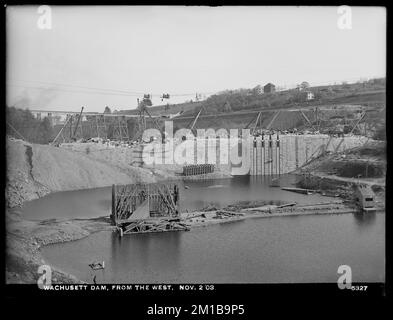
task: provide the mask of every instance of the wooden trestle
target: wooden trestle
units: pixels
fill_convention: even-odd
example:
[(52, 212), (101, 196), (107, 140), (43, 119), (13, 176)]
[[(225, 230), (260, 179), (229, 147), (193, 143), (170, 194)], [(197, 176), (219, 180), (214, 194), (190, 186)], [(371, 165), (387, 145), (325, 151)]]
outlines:
[(174, 183), (153, 183), (149, 184), (112, 185), (112, 207), (111, 220), (121, 235), (132, 233), (157, 232), (186, 230), (190, 229), (185, 224), (181, 223), (179, 209), (180, 191), (178, 185)]

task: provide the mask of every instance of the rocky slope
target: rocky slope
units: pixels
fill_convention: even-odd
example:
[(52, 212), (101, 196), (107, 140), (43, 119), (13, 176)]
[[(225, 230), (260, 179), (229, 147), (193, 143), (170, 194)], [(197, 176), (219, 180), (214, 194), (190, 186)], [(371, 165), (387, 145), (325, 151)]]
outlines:
[(10, 138), (6, 142), (7, 166), (7, 174), (6, 193), (7, 207), (12, 207), (19, 206), (25, 201), (36, 199), (51, 192), (82, 189), (109, 186), (112, 184), (121, 184), (137, 182), (152, 182), (156, 179), (153, 175), (150, 169), (135, 167), (126, 164), (118, 163), (112, 163), (108, 161), (94, 159), (85, 154), (75, 152), (62, 148), (46, 145), (31, 144), (21, 140), (17, 140)]

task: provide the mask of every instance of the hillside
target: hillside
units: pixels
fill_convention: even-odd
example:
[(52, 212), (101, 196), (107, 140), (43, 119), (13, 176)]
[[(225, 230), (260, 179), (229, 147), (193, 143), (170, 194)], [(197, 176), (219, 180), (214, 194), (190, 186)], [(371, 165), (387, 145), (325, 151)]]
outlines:
[[(281, 109), (280, 113), (275, 117), (277, 110), (272, 110), (262, 111), (260, 119), (260, 127), (265, 128), (270, 124), (271, 130), (291, 130), (295, 128), (299, 130), (306, 129), (311, 129), (310, 125), (305, 119), (302, 113), (307, 117), (314, 127), (318, 127), (322, 131), (332, 128), (338, 124), (344, 125), (346, 122), (349, 129), (355, 124), (357, 118), (364, 109), (359, 105), (324, 105), (319, 107), (318, 113), (314, 107), (304, 108), (300, 109)], [(221, 128), (232, 129), (236, 128), (240, 129), (244, 128), (251, 123), (250, 128), (254, 125), (259, 111), (250, 111), (246, 112), (236, 112), (224, 114), (209, 115), (201, 114), (194, 128), (210, 128), (217, 129)], [(383, 109), (374, 110), (366, 107), (367, 113), (363, 121), (367, 122), (367, 135), (373, 135), (379, 130), (384, 129), (386, 120)], [(185, 127), (187, 128), (194, 117), (179, 117), (174, 119), (174, 126), (175, 130)], [(359, 131), (362, 126), (364, 130), (364, 123), (355, 128), (354, 133), (358, 133), (365, 134)], [(316, 124), (319, 117), (319, 126)]]
[[(305, 107), (329, 105), (350, 104), (355, 104), (368, 106), (377, 105), (384, 105), (386, 102), (386, 90), (362, 91), (355, 90), (339, 91), (333, 91), (327, 94), (322, 94), (316, 90), (315, 94), (315, 99), (307, 101), (303, 99), (303, 95), (298, 91), (292, 90), (268, 94), (249, 94), (245, 95), (242, 93), (228, 93), (212, 96), (202, 103), (201, 107), (204, 107), (204, 114), (221, 114), (241, 111), (245, 112), (250, 111), (272, 110)], [(195, 116), (200, 109), (194, 109), (183, 113), (181, 117)], [(315, 91), (310, 87), (310, 91)]]
[[(283, 108), (283, 109), (292, 108), (300, 105), (304, 106), (317, 105), (342, 104), (359, 104), (386, 103), (386, 90), (385, 79), (373, 79), (360, 83), (349, 84), (345, 83), (327, 86), (320, 86), (310, 87), (305, 90), (315, 93), (315, 100), (307, 101), (302, 97), (302, 93), (298, 89), (293, 89), (267, 94), (263, 94), (254, 89), (245, 89), (229, 90), (215, 94), (203, 101), (197, 102), (189, 102), (178, 104), (161, 105), (149, 107), (149, 112), (153, 115), (159, 115), (164, 116), (181, 112), (181, 117), (195, 116), (203, 106), (205, 114), (220, 114), (241, 111), (250, 111)], [(131, 110), (121, 110), (116, 113), (134, 115), (138, 114), (137, 109)]]
[[(192, 112), (196, 109), (197, 109), (201, 108), (202, 102), (187, 102), (185, 103), (164, 105), (152, 106), (148, 109), (151, 115), (166, 115), (179, 113)], [(117, 112), (120, 114), (138, 115), (138, 111), (135, 109), (131, 110), (123, 110)]]
[[(322, 183), (336, 191), (339, 184), (345, 184), (352, 187), (359, 183), (370, 185), (376, 194), (376, 198), (381, 204), (385, 203), (385, 190), (387, 163), (386, 158), (386, 143), (382, 141), (373, 141), (362, 146), (347, 150), (337, 154), (327, 154), (316, 159), (299, 169), (298, 173), (305, 174), (303, 180), (300, 181), (299, 186), (305, 188), (313, 189), (320, 188)], [(353, 197), (353, 193), (349, 192), (349, 195)], [(331, 185), (329, 181), (333, 182)]]
[[(359, 84), (345, 84), (326, 87), (311, 87), (307, 89), (315, 94), (315, 99), (308, 101), (301, 101), (301, 93), (297, 90), (292, 90), (266, 94), (259, 94), (250, 90), (227, 91), (213, 96), (202, 102), (203, 109), (196, 126), (198, 128), (243, 128), (257, 116), (258, 112), (262, 111), (261, 124), (265, 128), (270, 122), (277, 110), (282, 110), (274, 122), (272, 129), (285, 130), (307, 126), (305, 119), (299, 111), (300, 108), (311, 122), (316, 122), (315, 106), (323, 112), (324, 119), (344, 118), (353, 119), (355, 114), (362, 110), (367, 110), (367, 120), (372, 128), (376, 130), (385, 122), (384, 108), (386, 104), (386, 95), (384, 79), (378, 81)], [(175, 128), (187, 127), (199, 111), (200, 107), (186, 112), (174, 119)], [(333, 121), (328, 125), (335, 125), (340, 121)]]
[(106, 161), (103, 159), (96, 159), (85, 154), (47, 145), (31, 144), (21, 140), (7, 139), (6, 149), (7, 161), (7, 179), (6, 192), (7, 206), (12, 207), (21, 205), (25, 201), (32, 200), (43, 196), (51, 192), (91, 188), (109, 186), (113, 184), (130, 183), (138, 181), (153, 181), (154, 179), (151, 174), (150, 170), (131, 166), (120, 162)]
[[(306, 90), (313, 92), (315, 96), (314, 100), (304, 101), (304, 92), (295, 89), (266, 94), (261, 94), (260, 90), (250, 89), (244, 89), (225, 91), (214, 95), (203, 101), (168, 105), (153, 106), (148, 108), (150, 114), (157, 117), (153, 120), (148, 117), (146, 118), (147, 128), (156, 127), (156, 122), (160, 122), (162, 127), (170, 115), (178, 115), (172, 118), (175, 130), (189, 127), (198, 112), (203, 110), (195, 128), (244, 128), (262, 111), (261, 123), (262, 127), (266, 127), (274, 116), (277, 110), (281, 110), (281, 114), (277, 117), (272, 128), (278, 130), (289, 130), (297, 128), (307, 127), (304, 118), (298, 110), (302, 109), (305, 115), (312, 121), (316, 121), (315, 108), (325, 109), (327, 118), (336, 117), (336, 109), (343, 107), (349, 111), (344, 116), (350, 119), (353, 115), (352, 108), (363, 107), (368, 111), (366, 119), (374, 131), (385, 124), (385, 112), (386, 100), (385, 79), (375, 79), (361, 83), (314, 87), (310, 87)], [(7, 108), (7, 134), (17, 138), (23, 137), (33, 143), (47, 143), (53, 140), (62, 128), (64, 124), (52, 125), (46, 117), (41, 121), (35, 118), (29, 110), (12, 108)], [(97, 136), (97, 122), (83, 121), (81, 125), (84, 139), (88, 139)], [(130, 139), (134, 139), (139, 130), (138, 117), (127, 120)], [(115, 130), (114, 124), (106, 122), (109, 139)], [(118, 114), (139, 114), (136, 109), (114, 112)], [(330, 125), (337, 124), (337, 120)]]

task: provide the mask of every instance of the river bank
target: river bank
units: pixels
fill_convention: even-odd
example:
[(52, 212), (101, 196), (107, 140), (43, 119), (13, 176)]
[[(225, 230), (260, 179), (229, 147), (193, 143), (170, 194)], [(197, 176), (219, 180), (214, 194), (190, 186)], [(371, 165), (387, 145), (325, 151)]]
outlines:
[[(7, 158), (8, 162), (7, 171), (7, 204), (16, 210), (6, 210), (6, 220), (7, 226), (6, 279), (7, 283), (35, 283), (38, 277), (37, 272), (38, 266), (46, 264), (40, 252), (42, 247), (51, 244), (78, 240), (100, 231), (113, 231), (107, 217), (88, 219), (80, 219), (60, 218), (38, 221), (30, 221), (23, 218), (16, 208), (25, 202), (53, 192), (67, 190), (84, 189), (102, 186), (109, 186), (114, 183), (152, 182), (162, 180), (183, 179), (175, 173), (179, 170), (175, 167), (167, 168), (159, 167), (141, 168), (119, 163), (114, 165), (103, 159), (96, 159), (91, 155), (77, 154), (72, 151), (49, 146), (32, 145), (21, 141), (13, 141), (7, 147)], [(183, 218), (191, 228), (208, 226), (213, 224), (230, 223), (251, 218), (320, 214), (348, 213), (353, 212), (355, 208), (342, 204), (334, 204), (330, 209), (316, 210), (305, 210), (301, 208), (292, 208), (282, 209), (264, 204), (253, 204), (258, 210), (245, 206), (239, 206), (217, 209), (212, 208), (183, 214)], [(53, 281), (59, 283), (79, 283), (79, 279), (60, 270), (53, 269)], [(215, 179), (229, 176), (227, 171), (219, 171), (212, 174), (189, 179)], [(336, 186), (334, 176), (329, 176), (333, 181), (330, 185)], [(17, 189), (19, 182), (22, 187)], [(339, 183), (347, 184), (345, 180)]]
[[(61, 191), (94, 188), (108, 186), (114, 183), (153, 182), (157, 179), (150, 170), (117, 163), (112, 163), (102, 160), (95, 159), (86, 154), (78, 153), (62, 148), (47, 145), (31, 144), (23, 140), (7, 139), (6, 145), (7, 165), (6, 204), (8, 208), (19, 207), (25, 202), (42, 197), (50, 193)], [(163, 172), (156, 172), (161, 176), (167, 179), (167, 175)]]
[[(103, 217), (91, 219), (54, 219), (39, 221), (30, 221), (19, 218), (14, 215), (7, 212), (7, 236), (6, 279), (7, 283), (35, 283), (38, 277), (37, 270), (39, 266), (46, 263), (41, 254), (41, 248), (47, 245), (78, 240), (100, 231), (109, 231), (114, 232), (115, 228), (110, 223), (109, 217)], [(234, 213), (232, 212), (228, 214), (228, 210), (213, 210), (188, 213), (184, 213), (182, 217), (184, 222), (192, 229), (216, 224), (231, 223), (252, 218), (268, 218), (272, 217), (317, 214), (341, 214), (354, 212), (354, 209), (337, 202), (323, 207), (320, 210), (310, 207), (308, 211), (304, 206), (278, 209), (277, 207), (270, 205), (261, 206), (254, 208), (245, 208)], [(81, 280), (53, 267), (53, 282), (58, 283), (81, 283)]]
[(386, 156), (386, 143), (382, 141), (374, 141), (355, 148), (349, 149), (339, 153), (328, 153), (315, 159), (294, 172), (303, 178), (298, 181), (298, 186), (302, 188), (321, 190), (328, 194), (334, 193), (347, 200), (354, 202), (354, 191), (358, 184), (367, 185), (372, 189), (375, 194), (375, 200), (378, 206), (384, 206), (385, 202), (386, 170), (387, 165)]
[[(7, 166), (6, 197), (6, 204), (7, 208), (21, 207), (25, 201), (37, 199), (54, 192), (88, 189), (111, 186), (113, 184), (150, 183), (168, 180), (180, 180), (184, 179), (179, 173), (182, 167), (178, 165), (162, 165), (138, 167), (130, 165), (134, 159), (126, 157), (123, 148), (111, 149), (100, 149), (99, 144), (91, 144), (83, 146), (87, 151), (76, 151), (72, 149), (47, 145), (32, 144), (19, 139), (7, 138), (6, 144)], [(218, 168), (213, 173), (190, 178), (194, 180), (216, 179), (230, 176), (229, 170), (222, 170)]]
[[(6, 254), (6, 283), (35, 283), (38, 277), (37, 270), (39, 266), (46, 263), (42, 258), (40, 252), (40, 247), (51, 244), (77, 240), (99, 231), (112, 229), (106, 218), (90, 219), (75, 219), (71, 220), (63, 219), (58, 219), (39, 221), (29, 221), (15, 216), (15, 213), (6, 212), (7, 224), (7, 232), (6, 243), (7, 247)], [(78, 283), (80, 281), (71, 275), (66, 274), (59, 270), (53, 269), (53, 281), (60, 283)]]
[[(89, 152), (79, 152), (65, 148), (46, 145), (32, 144), (22, 140), (8, 137), (6, 143), (7, 167), (6, 198), (6, 240), (7, 244), (6, 257), (6, 275), (7, 283), (34, 283), (37, 278), (37, 267), (45, 263), (39, 253), (41, 247), (49, 244), (76, 240), (85, 237), (94, 232), (112, 229), (106, 218), (84, 219), (55, 219), (40, 221), (29, 221), (22, 217), (18, 208), (22, 207), (25, 202), (37, 199), (56, 192), (89, 189), (110, 186), (114, 184), (146, 183), (169, 180), (183, 180), (182, 176), (178, 174), (180, 167), (175, 165), (168, 167), (159, 166), (135, 167), (130, 165), (131, 159), (124, 157), (122, 149), (114, 150), (103, 150), (111, 152), (102, 152), (93, 145), (89, 145)], [(218, 170), (213, 173), (192, 177), (192, 180), (211, 180), (230, 177), (229, 171)], [(58, 270), (54, 270), (54, 280), (63, 283), (75, 283), (79, 280)]]

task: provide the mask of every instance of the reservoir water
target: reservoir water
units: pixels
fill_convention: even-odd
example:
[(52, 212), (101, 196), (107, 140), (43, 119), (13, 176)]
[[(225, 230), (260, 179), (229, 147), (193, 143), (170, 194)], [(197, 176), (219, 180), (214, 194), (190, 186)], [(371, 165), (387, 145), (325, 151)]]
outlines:
[[(99, 232), (77, 241), (42, 247), (43, 258), (50, 264), (87, 282), (91, 282), (95, 274), (97, 283), (269, 283), (336, 282), (338, 278), (337, 269), (343, 263), (352, 267), (353, 282), (383, 282), (385, 278), (385, 213), (370, 214), (339, 214), (260, 218), (196, 228), (188, 232), (176, 232), (128, 235), (122, 238), (111, 232)], [(200, 209), (208, 205), (223, 206), (243, 200), (258, 200), (306, 203), (326, 202), (332, 199), (318, 195), (303, 195), (271, 187), (268, 180), (241, 177), (232, 179), (209, 181), (186, 182), (187, 188), (182, 188), (182, 210)], [(107, 216), (110, 211), (110, 188), (56, 193), (28, 203), (22, 209), (22, 214), (28, 219), (47, 219), (59, 217), (88, 217)], [(92, 271), (88, 264), (94, 261), (105, 261), (105, 270)], [(282, 185), (290, 186), (294, 181), (294, 176), (285, 176), (282, 181)]]
[[(197, 228), (187, 232), (174, 232), (130, 235), (121, 238), (114, 232), (98, 232), (78, 241), (44, 247), (42, 251), (44, 259), (52, 265), (85, 281), (91, 283), (95, 274), (97, 283), (273, 283), (336, 282), (338, 278), (337, 269), (340, 265), (346, 264), (352, 268), (353, 282), (384, 282), (384, 249), (384, 236), (385, 214), (381, 213), (366, 216), (362, 215), (346, 214), (337, 215), (258, 218), (237, 222)], [(92, 262), (105, 260), (105, 270), (92, 271), (88, 265)]]
[[(276, 187), (270, 187), (271, 179), (260, 177), (241, 176), (230, 179), (225, 179), (179, 182), (180, 185), (181, 197), (180, 203), (182, 211), (191, 211), (201, 209), (207, 206), (212, 205), (219, 207), (223, 207), (241, 201), (264, 200), (273, 203), (278, 201), (289, 202), (296, 202), (304, 204), (320, 202), (328, 202), (329, 198), (317, 194), (308, 196), (282, 190)], [(59, 218), (91, 218), (105, 216), (109, 216), (111, 208), (111, 187), (59, 192), (50, 194), (42, 198), (28, 202), (20, 209), (24, 218), (30, 220), (37, 220)], [(280, 182), (282, 186), (292, 186), (296, 181), (296, 176), (292, 175), (286, 175), (280, 177)]]

